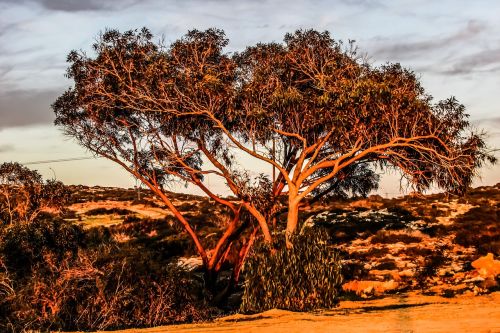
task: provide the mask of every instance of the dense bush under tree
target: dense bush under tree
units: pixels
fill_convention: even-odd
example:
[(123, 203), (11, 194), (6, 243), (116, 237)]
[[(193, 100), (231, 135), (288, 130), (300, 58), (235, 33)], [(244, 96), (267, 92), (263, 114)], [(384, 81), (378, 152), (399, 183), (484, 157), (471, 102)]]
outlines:
[(242, 312), (259, 312), (275, 308), (286, 309), (296, 311), (306, 311), (321, 308), (331, 308), (337, 305), (339, 292), (342, 281), (341, 267), (339, 254), (328, 245), (329, 237), (325, 232), (317, 229), (313, 229), (293, 237), (293, 248), (286, 248), (283, 243), (275, 246), (276, 250), (271, 253), (267, 245), (263, 244), (257, 245), (245, 264), (244, 272), (245, 276), (245, 285), (241, 308)]

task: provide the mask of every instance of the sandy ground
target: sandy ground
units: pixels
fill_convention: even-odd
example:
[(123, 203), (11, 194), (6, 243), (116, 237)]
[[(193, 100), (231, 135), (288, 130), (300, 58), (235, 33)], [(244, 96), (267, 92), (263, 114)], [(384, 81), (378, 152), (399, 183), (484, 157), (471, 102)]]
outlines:
[(226, 333), (233, 332), (278, 333), (338, 332), (382, 332), (386, 333), (395, 332), (500, 332), (500, 291), (489, 295), (475, 296), (463, 296), (449, 299), (440, 297), (428, 296), (403, 296), (387, 297), (383, 299), (360, 302), (344, 302), (335, 310), (318, 313), (296, 313), (280, 310), (272, 310), (251, 316), (235, 315), (221, 318), (212, 323), (198, 324), (177, 325), (145, 329), (134, 329), (115, 331), (121, 333), (212, 332)]

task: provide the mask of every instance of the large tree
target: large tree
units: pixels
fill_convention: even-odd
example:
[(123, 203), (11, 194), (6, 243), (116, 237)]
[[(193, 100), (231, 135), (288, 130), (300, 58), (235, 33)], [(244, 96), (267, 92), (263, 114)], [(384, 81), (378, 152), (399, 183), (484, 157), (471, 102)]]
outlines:
[[(463, 193), (470, 185), (473, 177), (482, 163), (496, 161), (486, 148), (482, 135), (472, 132), (464, 108), (454, 97), (435, 103), (421, 85), (415, 73), (396, 64), (388, 64), (378, 67), (371, 66), (358, 57), (352, 43), (346, 46), (332, 39), (328, 32), (320, 33), (312, 29), (285, 35), (284, 44), (260, 44), (235, 57), (240, 71), (237, 80), (237, 102), (234, 112), (238, 127), (225, 126), (221, 117), (215, 114), (208, 115), (225, 133), (233, 143), (254, 157), (267, 162), (279, 170), (279, 177), (273, 185), (274, 195), (279, 195), (285, 188), (288, 199), (286, 231), (288, 235), (296, 231), (300, 204), (317, 193), (321, 195), (328, 193), (328, 189), (339, 188), (338, 180), (349, 179), (353, 175), (364, 181), (349, 184), (356, 190), (356, 184), (362, 185), (360, 190), (373, 187), (378, 180), (371, 172), (369, 166), (398, 169), (416, 190), (424, 191), (433, 185), (450, 192)], [(272, 147), (272, 140), (279, 140), (283, 146), (278, 155)], [(266, 149), (248, 149), (243, 145), (248, 142)]]
[[(231, 105), (233, 97), (234, 63), (221, 51), (227, 42), (220, 31), (191, 32), (167, 49), (152, 42), (152, 35), (144, 28), (141, 32), (130, 31), (122, 34), (113, 30), (105, 32), (94, 46), (96, 57), (92, 58), (81, 52), (71, 52), (67, 59), (71, 64), (66, 74), (75, 81), (75, 86), (63, 94), (53, 105), (57, 117), (56, 124), (63, 126), (66, 134), (77, 139), (80, 144), (96, 154), (114, 161), (138, 179), (163, 201), (192, 239), (203, 262), (209, 284), (214, 285), (219, 270), (236, 240), (241, 240), (243, 233), (247, 233), (239, 252), (239, 259), (233, 272), (236, 279), (243, 260), (258, 228), (253, 225), (253, 219), (257, 221), (266, 239), (270, 242), (271, 236), (264, 217), (254, 206), (251, 196), (258, 192), (243, 180), (244, 175), (235, 176), (228, 184), (237, 200), (229, 200), (215, 193), (204, 183), (204, 177), (208, 174), (225, 177), (220, 170), (222, 165), (230, 165), (234, 159), (224, 147), (219, 131), (195, 110), (185, 109), (184, 100), (197, 104), (196, 108), (211, 109), (213, 113), (221, 113)], [(208, 249), (185, 216), (176, 208), (166, 190), (173, 181), (197, 186), (211, 198), (226, 208), (225, 229), (214, 249)], [(203, 164), (208, 159), (212, 165)], [(250, 220), (248, 212), (255, 218)], [(192, 56), (193, 51), (199, 58)]]
[[(374, 67), (362, 61), (350, 44), (345, 46), (333, 40), (327, 32), (299, 31), (285, 36), (285, 43), (258, 44), (234, 55), (223, 51), (228, 42), (221, 30), (191, 31), (169, 46), (154, 42), (148, 30), (120, 33), (112, 29), (102, 34), (94, 46), (95, 56), (89, 56), (83, 52), (70, 52), (68, 75), (76, 83), (53, 104), (57, 124), (86, 148), (119, 164), (159, 196), (193, 240), (208, 272), (216, 273), (234, 241), (248, 232), (253, 236), (258, 227), (266, 241), (272, 241), (270, 228), (282, 214), (286, 214), (286, 231), (289, 236), (297, 229), (299, 208), (328, 195), (365, 195), (378, 186), (378, 177), (373, 168), (398, 168), (417, 190), (425, 190), (434, 184), (448, 191), (463, 192), (484, 160), (495, 160), (487, 152), (481, 135), (470, 132), (464, 108), (453, 98), (437, 103), (424, 91), (414, 73), (396, 64)], [(218, 203), (228, 208), (226, 228), (214, 250), (208, 251), (188, 221), (173, 204), (164, 188), (172, 180), (196, 185)], [(208, 174), (221, 178), (235, 199), (230, 200), (214, 193), (203, 179)], [(272, 178), (268, 175), (251, 176), (251, 159), (266, 163), (278, 173)], [(241, 261), (254, 237), (248, 236), (249, 243), (241, 248)], [(245, 162), (237, 161), (245, 154)]]

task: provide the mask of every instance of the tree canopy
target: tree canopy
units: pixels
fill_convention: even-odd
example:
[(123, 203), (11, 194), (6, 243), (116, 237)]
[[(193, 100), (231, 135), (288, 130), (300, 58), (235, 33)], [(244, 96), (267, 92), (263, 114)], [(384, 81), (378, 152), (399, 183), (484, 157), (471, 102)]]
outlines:
[[(464, 193), (483, 162), (495, 160), (486, 147), (482, 135), (472, 131), (464, 107), (453, 97), (436, 103), (423, 88), (414, 72), (397, 64), (371, 65), (358, 56), (352, 42), (345, 44), (332, 38), (328, 32), (301, 30), (285, 35), (284, 43), (260, 43), (233, 54), (224, 51), (229, 42), (222, 30), (191, 31), (170, 45), (154, 42), (152, 34), (146, 29), (123, 32), (109, 30), (100, 35), (90, 56), (80, 50), (69, 53), (67, 76), (75, 82), (53, 105), (57, 124), (86, 148), (119, 164), (159, 196), (192, 238), (208, 270), (215, 270), (223, 261), (235, 239), (245, 236), (250, 245), (257, 228), (268, 242), (272, 240), (271, 230), (284, 224), (288, 237), (297, 230), (300, 207), (329, 195), (366, 195), (378, 186), (379, 177), (373, 168), (397, 168), (416, 190), (422, 191), (434, 186), (456, 193)], [(178, 211), (164, 189), (170, 182), (180, 182), (196, 185), (218, 203), (227, 208), (226, 229), (214, 250), (208, 252), (186, 218)], [(234, 199), (230, 200), (215, 193), (203, 179), (208, 174), (222, 178)], [(251, 177), (252, 160), (265, 163), (277, 171), (275, 177), (265, 174)], [(240, 253), (243, 258), (248, 247), (243, 245)]]

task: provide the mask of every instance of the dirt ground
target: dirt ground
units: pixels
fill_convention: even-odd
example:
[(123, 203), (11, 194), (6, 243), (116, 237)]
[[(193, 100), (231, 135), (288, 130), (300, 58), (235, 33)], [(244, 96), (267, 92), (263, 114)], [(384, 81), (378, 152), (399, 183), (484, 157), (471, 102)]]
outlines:
[(500, 291), (491, 294), (479, 296), (465, 295), (453, 298), (446, 298), (435, 296), (420, 296), (416, 295), (394, 296), (376, 300), (352, 302), (348, 301), (342, 302), (337, 309), (318, 313), (297, 313), (280, 310), (272, 310), (259, 314), (247, 316), (239, 314), (218, 319), (212, 323), (176, 325), (145, 329), (134, 329), (115, 331), (119, 333), (147, 333), (216, 332), (220, 333), (239, 332), (272, 333), (344, 332), (382, 332), (386, 333), (397, 332), (500, 332)]

